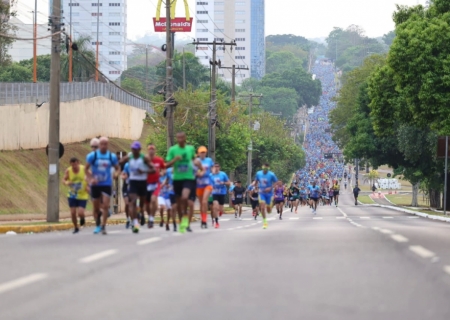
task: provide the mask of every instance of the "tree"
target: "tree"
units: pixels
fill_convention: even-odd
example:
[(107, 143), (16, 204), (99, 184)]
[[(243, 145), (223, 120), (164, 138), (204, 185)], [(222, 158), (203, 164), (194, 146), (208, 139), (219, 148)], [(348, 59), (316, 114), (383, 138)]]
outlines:
[(298, 108), (297, 93), (294, 89), (290, 88), (283, 88), (261, 87), (259, 91), (264, 93), (261, 102), (262, 106), (265, 111), (277, 113), (281, 112), (284, 118), (289, 119), (293, 117)]
[[(10, 17), (15, 17), (17, 14), (15, 10), (11, 10), (17, 2), (17, 0), (6, 1), (0, 1), (0, 34), (6, 34), (14, 37), (17, 28), (9, 22)], [(8, 53), (8, 50), (12, 44), (15, 40), (12, 38), (0, 36), (0, 67), (4, 67), (11, 63), (11, 57)]]
[(384, 43), (388, 46), (391, 46), (393, 41), (395, 38), (395, 31), (391, 31), (386, 34), (383, 35), (382, 39)]
[(29, 68), (20, 65), (16, 63), (14, 63), (2, 68), (0, 71), (0, 82), (31, 82), (32, 80), (32, 73), (31, 73)]
[[(37, 80), (41, 82), (49, 82), (50, 80), (50, 71), (51, 59), (51, 55), (40, 55), (38, 56), (37, 57)], [(33, 66), (33, 58), (31, 58), (31, 59), (19, 61), (19, 65), (25, 67), (29, 69), (30, 74), (32, 74)], [(22, 81), (26, 81), (28, 80), (24, 80)]]
[[(95, 53), (92, 49), (91, 44), (91, 37), (87, 35), (81, 35), (77, 38), (73, 42), (77, 44), (78, 50), (73, 50), (72, 65), (72, 73), (74, 81), (88, 81), (94, 77), (95, 71), (95, 66), (96, 62)], [(61, 54), (61, 81), (68, 81), (69, 69), (69, 56), (66, 54)]]
[(300, 67), (303, 65), (303, 61), (295, 56), (292, 52), (283, 51), (279, 52), (275, 52), (267, 51), (266, 56), (266, 73), (272, 73), (276, 72), (280, 73), (286, 71)]

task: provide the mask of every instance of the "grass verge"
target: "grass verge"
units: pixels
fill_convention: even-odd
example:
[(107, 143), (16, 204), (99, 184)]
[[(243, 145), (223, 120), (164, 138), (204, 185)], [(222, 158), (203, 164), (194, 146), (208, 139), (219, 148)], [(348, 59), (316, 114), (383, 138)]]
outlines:
[(358, 201), (359, 201), (364, 204), (373, 204), (375, 203), (370, 196), (366, 195), (361, 195), (358, 197)]

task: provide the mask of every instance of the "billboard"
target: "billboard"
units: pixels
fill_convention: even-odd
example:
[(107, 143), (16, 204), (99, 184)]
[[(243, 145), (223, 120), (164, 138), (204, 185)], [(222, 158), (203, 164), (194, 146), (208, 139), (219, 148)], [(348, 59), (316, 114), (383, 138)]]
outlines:
[[(171, 4), (171, 19), (170, 24), (172, 32), (191, 32), (193, 22), (193, 18), (190, 17), (189, 9), (188, 4), (188, 0), (184, 0), (185, 13), (185, 17), (175, 17), (175, 12), (176, 4), (177, 0), (173, 0)], [(158, 0), (156, 15), (153, 19), (154, 27), (155, 32), (166, 32), (167, 28), (167, 24), (166, 17), (161, 17), (161, 10), (162, 0)]]

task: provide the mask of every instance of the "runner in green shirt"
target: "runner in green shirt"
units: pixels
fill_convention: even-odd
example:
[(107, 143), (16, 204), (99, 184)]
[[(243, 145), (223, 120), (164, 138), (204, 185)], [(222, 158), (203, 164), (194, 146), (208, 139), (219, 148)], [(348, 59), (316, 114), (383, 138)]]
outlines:
[(197, 171), (202, 170), (202, 167), (200, 161), (196, 160), (196, 153), (194, 147), (186, 144), (186, 135), (183, 131), (176, 134), (177, 144), (169, 148), (166, 160), (166, 167), (174, 166), (173, 177), (173, 182), (174, 192), (176, 197), (178, 214), (182, 217), (181, 219), (179, 231), (183, 234), (189, 226), (188, 210), (187, 212), (189, 196), (195, 196), (196, 188), (195, 180)]

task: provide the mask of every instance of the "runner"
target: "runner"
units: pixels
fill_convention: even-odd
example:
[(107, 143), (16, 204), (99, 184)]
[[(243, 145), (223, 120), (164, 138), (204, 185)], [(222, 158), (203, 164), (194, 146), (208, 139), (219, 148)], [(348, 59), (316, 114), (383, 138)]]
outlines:
[(77, 218), (77, 213), (80, 218), (80, 227), (83, 227), (85, 224), (85, 210), (87, 202), (89, 198), (89, 189), (86, 180), (85, 167), (79, 163), (81, 162), (76, 158), (74, 157), (70, 159), (70, 167), (67, 168), (64, 175), (63, 182), (65, 185), (69, 187), (68, 196), (68, 200), (72, 221), (74, 225), (73, 235), (79, 232), (79, 228)]
[(237, 210), (239, 215), (239, 219), (242, 220), (241, 216), (242, 214), (242, 207), (244, 195), (246, 191), (246, 189), (241, 185), (241, 181), (236, 181), (235, 187), (234, 187), (233, 191), (233, 195), (235, 203), (235, 210)]
[(335, 181), (332, 188), (334, 192), (334, 202), (336, 207), (338, 207), (339, 197), (340, 186), (337, 180), (335, 180)]
[(279, 215), (279, 219), (282, 220), (283, 209), (284, 199), (284, 188), (282, 182), (283, 181), (278, 181), (275, 186), (274, 193), (274, 199), (277, 211), (277, 212)]
[(284, 204), (286, 208), (289, 206), (289, 188), (287, 184), (284, 187), (284, 191), (283, 193), (285, 202)]
[(252, 214), (256, 221), (258, 215), (259, 207), (259, 196), (258, 191), (259, 193), (258, 183), (259, 182), (255, 181), (253, 183), (248, 186), (247, 190), (248, 196), (249, 194), (250, 201), (252, 208)]
[[(166, 167), (174, 166), (173, 175), (173, 186), (177, 204), (176, 207), (178, 214), (181, 218), (179, 230), (180, 233), (185, 233), (187, 228), (189, 227), (188, 206), (188, 201), (191, 194), (196, 192), (195, 188), (194, 161), (196, 155), (194, 147), (186, 144), (186, 135), (183, 131), (176, 134), (177, 144), (171, 147), (168, 151), (166, 159)], [(201, 163), (198, 163), (198, 167), (201, 168)]]
[[(116, 178), (120, 171), (117, 156), (108, 150), (109, 141), (107, 137), (102, 137), (99, 141), (99, 149), (88, 154), (86, 160), (85, 172), (89, 183), (91, 186), (91, 196), (93, 200), (93, 214), (96, 221), (96, 227), (93, 234), (101, 233), (105, 235), (107, 234), (105, 228), (108, 216), (108, 212), (110, 204), (110, 199), (112, 192), (112, 179), (111, 168), (115, 168), (114, 178)], [(100, 222), (98, 218), (101, 212), (102, 218)]]
[(230, 186), (230, 182), (228, 177), (226, 173), (220, 170), (220, 164), (216, 162), (214, 165), (212, 173), (210, 174), (210, 178), (212, 183), (213, 189), (212, 193), (213, 197), (213, 214), (214, 222), (213, 224), (215, 228), (219, 228), (218, 217), (222, 215), (225, 201), (225, 197), (227, 193), (227, 186)]
[(142, 223), (142, 216), (145, 220), (143, 207), (144, 206), (147, 194), (147, 177), (150, 171), (155, 171), (149, 157), (141, 153), (141, 145), (139, 141), (134, 141), (131, 145), (131, 152), (120, 160), (120, 163), (124, 163), (128, 162), (129, 166), (129, 205), (130, 215), (133, 222), (133, 226), (132, 230), (135, 234), (139, 232), (139, 225), (137, 205), (137, 200), (139, 200), (140, 211), (141, 213), (141, 226), (146, 222)]
[(360, 191), (361, 191), (357, 184), (356, 184), (354, 188), (353, 187), (353, 192), (355, 200), (355, 205), (358, 205), (358, 196)]
[(299, 191), (300, 191), (298, 187), (295, 182), (295, 184), (291, 184), (290, 191), (291, 209), (291, 211), (292, 213), (295, 206), (295, 213), (297, 213), (299, 198)]
[[(91, 151), (96, 151), (99, 147), (99, 139), (97, 138), (92, 138), (90, 142), (90, 145)], [(96, 225), (100, 225), (101, 221), (101, 214), (102, 213), (98, 212), (96, 220)], [(88, 181), (89, 190), (91, 186)], [(93, 200), (92, 197), (90, 197), (91, 201)]]
[(272, 209), (272, 205), (273, 189), (274, 185), (278, 180), (276, 176), (273, 172), (269, 170), (270, 168), (267, 163), (263, 165), (262, 170), (257, 172), (255, 180), (257, 180), (260, 187), (259, 197), (260, 207), (261, 213), (263, 217), (263, 229), (267, 229), (268, 225), (266, 217), (266, 210), (270, 214)]
[(234, 189), (236, 184), (236, 181), (233, 181), (229, 187), (228, 193), (229, 195), (229, 199), (230, 201), (229, 206), (233, 208), (235, 211), (235, 218), (237, 218), (237, 211), (235, 207), (235, 200), (233, 192)]
[(316, 181), (314, 180), (310, 186), (308, 187), (310, 194), (310, 202), (313, 214), (316, 214), (318, 199), (319, 201), (320, 188), (316, 185)]
[(330, 199), (329, 203), (330, 207), (332, 205), (334, 197), (334, 192), (333, 188), (329, 188), (328, 191), (329, 201)]
[(197, 176), (197, 185), (196, 194), (200, 203), (201, 224), (201, 228), (207, 228), (207, 222), (208, 204), (212, 191), (212, 184), (210, 178), (211, 170), (214, 165), (214, 163), (212, 159), (206, 156), (207, 154), (207, 148), (204, 146), (200, 146), (197, 151), (200, 161), (203, 167), (203, 173), (201, 176)]
[(169, 189), (169, 198), (171, 207), (170, 214), (169, 213), (167, 214), (166, 227), (166, 231), (170, 231), (169, 222), (170, 222), (170, 218), (172, 218), (173, 224), (173, 229), (175, 233), (177, 230), (176, 218), (177, 214), (176, 205), (176, 197), (174, 192), (173, 183), (173, 168), (167, 168), (166, 171), (167, 180), (166, 181), (167, 186)]
[[(170, 198), (171, 190), (172, 189), (170, 183), (169, 176), (164, 168), (160, 173), (160, 191), (158, 197), (158, 203), (161, 219), (160, 227), (164, 226), (164, 212), (166, 209), (167, 213), (166, 231), (170, 231), (169, 225), (171, 214), (171, 202)], [(175, 219), (173, 219), (174, 227), (176, 227)]]
[(344, 185), (346, 191), (347, 188), (347, 180), (344, 180)]
[[(159, 181), (160, 177), (160, 171), (165, 168), (165, 164), (164, 160), (160, 157), (156, 156), (156, 148), (153, 143), (149, 143), (147, 147), (148, 153), (147, 155), (151, 162), (153, 167), (155, 170), (149, 173), (147, 177), (147, 183), (146, 206), (146, 210), (149, 217), (148, 220), (148, 228), (153, 228), (154, 222), (154, 218), (157, 210), (158, 204), (158, 198), (160, 187)], [(145, 218), (143, 213), (141, 219), (141, 225), (145, 225)], [(160, 227), (162, 227), (165, 221), (161, 220), (160, 223)]]
[(302, 185), (300, 191), (300, 203), (303, 207), (303, 205), (307, 205), (308, 201), (308, 196), (307, 191), (304, 185)]
[(127, 221), (126, 222), (126, 226), (127, 230), (130, 226), (131, 222), (129, 211), (129, 195), (128, 197), (129, 191), (129, 175), (130, 177), (129, 164), (127, 163), (126, 162), (122, 171), (122, 178), (123, 182), (122, 187), (122, 195), (124, 200), (125, 206), (125, 212)]

